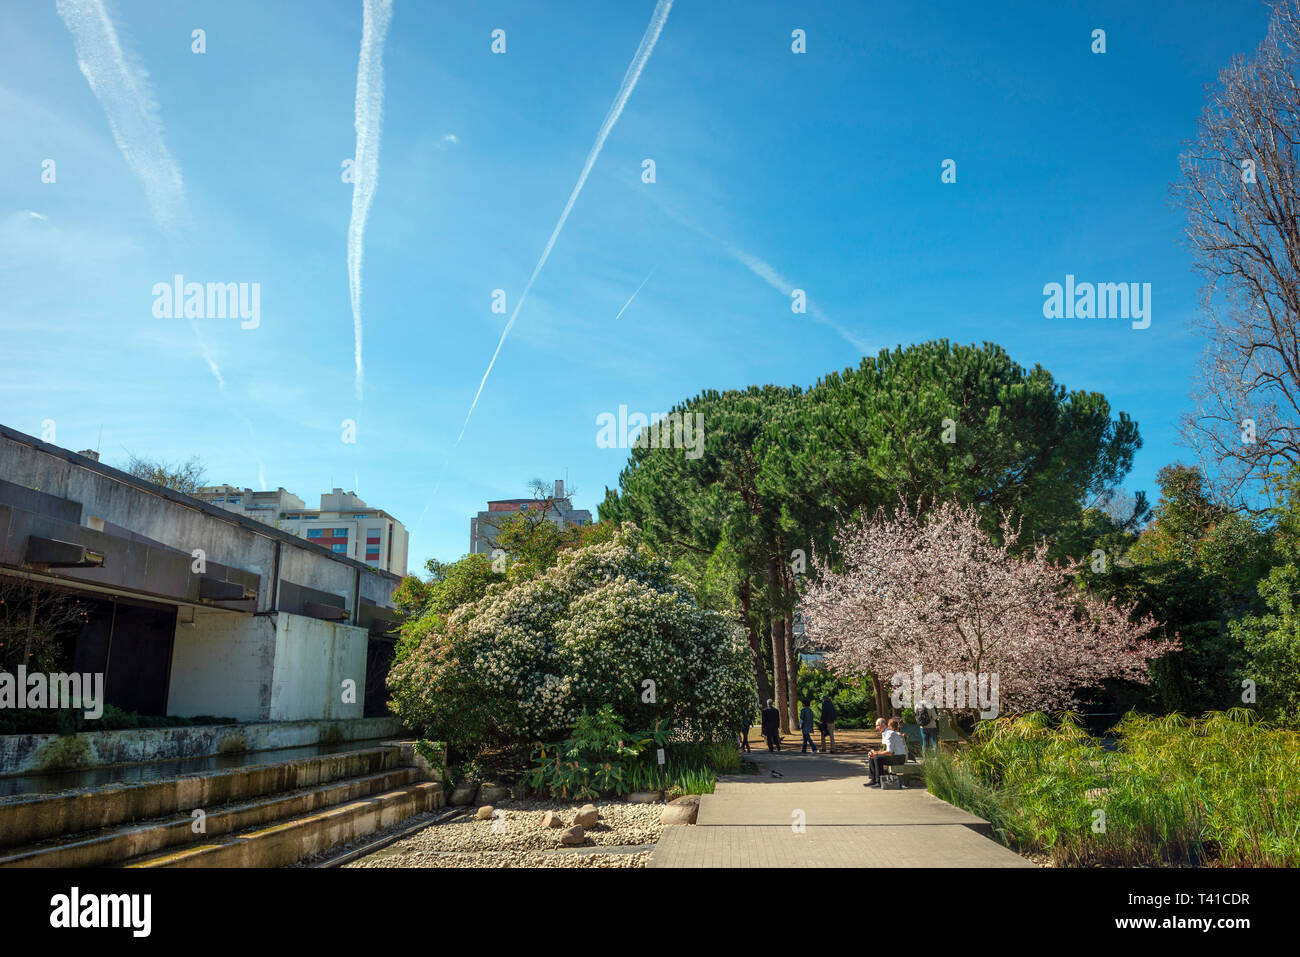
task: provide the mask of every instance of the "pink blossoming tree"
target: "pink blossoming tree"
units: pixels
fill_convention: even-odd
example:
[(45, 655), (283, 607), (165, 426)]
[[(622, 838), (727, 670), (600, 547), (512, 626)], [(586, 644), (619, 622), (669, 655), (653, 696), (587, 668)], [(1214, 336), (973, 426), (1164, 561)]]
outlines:
[(1046, 542), (1018, 550), (1019, 530), (1004, 516), (1000, 524), (1001, 544), (984, 532), (976, 509), (945, 502), (926, 515), (907, 508), (849, 522), (836, 533), (836, 568), (817, 561), (800, 598), (808, 638), (827, 651), (826, 664), (840, 674), (871, 673), (878, 682), (902, 672), (910, 680), (916, 668), (927, 674), (974, 674), (979, 682), (994, 676), (999, 711), (1010, 713), (1077, 706), (1076, 690), (1095, 686), (1108, 677), (1146, 683), (1148, 660), (1178, 648), (1176, 641), (1155, 642), (1148, 637), (1159, 625), (1149, 616), (1135, 618), (1134, 607), (1102, 601), (1081, 591), (1074, 582), (1083, 561), (1054, 564), (1048, 560)]

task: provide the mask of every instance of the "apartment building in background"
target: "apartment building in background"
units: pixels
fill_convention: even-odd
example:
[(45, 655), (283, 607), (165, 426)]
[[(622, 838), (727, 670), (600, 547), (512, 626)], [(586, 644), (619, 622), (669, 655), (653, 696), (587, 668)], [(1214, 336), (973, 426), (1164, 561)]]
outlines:
[(309, 508), (301, 498), (283, 488), (262, 492), (226, 485), (202, 487), (196, 496), (204, 501), (253, 520), (260, 521), (329, 549), (335, 553), (364, 563), (369, 567), (405, 576), (408, 557), (409, 535), (403, 524), (385, 511), (369, 506), (354, 493), (337, 488), (320, 496), (319, 508)]
[(553, 522), (559, 528), (588, 525), (592, 522), (591, 511), (583, 509), (574, 509), (565, 489), (565, 481), (558, 479), (554, 482), (553, 495), (548, 499), (524, 498), (488, 501), (488, 510), (478, 512), (470, 521), (470, 552), (490, 555), (497, 546), (498, 524), (508, 516), (531, 512), (541, 512), (546, 520)]

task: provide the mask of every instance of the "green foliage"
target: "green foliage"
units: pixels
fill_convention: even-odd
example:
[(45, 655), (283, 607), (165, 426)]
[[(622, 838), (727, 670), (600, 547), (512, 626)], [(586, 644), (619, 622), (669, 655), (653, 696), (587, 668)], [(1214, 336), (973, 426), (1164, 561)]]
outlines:
[[(712, 793), (718, 773), (736, 773), (741, 765), (735, 744), (714, 742), (674, 742), (667, 726), (657, 721), (649, 731), (628, 733), (612, 709), (602, 708), (593, 713), (584, 712), (574, 724), (569, 737), (561, 742), (538, 746), (531, 758), (532, 768), (526, 778), (531, 789), (563, 799), (590, 800), (604, 794), (626, 795), (634, 791), (668, 791), (679, 794)], [(657, 751), (662, 748), (666, 753), (665, 765), (657, 764)]]
[(481, 554), (469, 554), (454, 562), (445, 563), (430, 558), (426, 564), (429, 577), (425, 582), (412, 575), (404, 579), (394, 595), (394, 606), (405, 615), (418, 615), (430, 612), (445, 616), (464, 604), (478, 600), (485, 594), (490, 585), (505, 581), (505, 575), (494, 571), (490, 558)]
[[(849, 516), (855, 511), (897, 507), (900, 500), (928, 505), (944, 499), (986, 507), (991, 518), (1004, 509), (1022, 521), (1027, 538), (1048, 534), (1078, 515), (1083, 499), (1115, 484), (1127, 472), (1140, 441), (1135, 423), (1123, 412), (1112, 420), (1110, 405), (1100, 393), (1065, 390), (1043, 367), (1022, 368), (997, 344), (956, 345), (942, 339), (865, 357), (857, 368), (827, 375), (763, 435), (763, 470), (780, 500), (795, 501), (812, 494), (818, 511)], [(951, 442), (944, 441), (944, 420), (952, 420)]]
[(824, 666), (801, 661), (798, 673), (798, 686), (800, 700), (811, 701), (815, 716), (820, 720), (821, 703), (828, 693), (831, 697), (836, 710), (836, 724), (839, 729), (855, 729), (873, 726), (876, 718), (874, 692), (869, 677), (862, 676), (847, 678), (836, 675)]
[[(926, 757), (926, 782), (932, 793), (989, 820), (1010, 846), (1048, 853), (1057, 864), (1122, 866), (1183, 865), (1216, 862), (1231, 866), (1300, 866), (1300, 796), (1293, 783), (1300, 778), (1300, 735), (1264, 725), (1247, 709), (1210, 713), (1198, 721), (1175, 714), (1160, 718), (1131, 713), (1116, 727), (1117, 745), (1110, 751), (1084, 731), (1077, 715), (1063, 714), (1052, 720), (1041, 712), (983, 723), (967, 752)], [(1093, 830), (1098, 808), (1105, 812), (1105, 831)]]
[[(563, 552), (611, 540), (618, 529), (613, 523), (603, 522), (581, 526), (573, 525), (562, 528), (546, 518), (544, 507), (507, 517), (499, 524), (496, 539), (498, 544), (507, 554), (507, 573), (512, 581), (532, 579), (554, 566)], [(549, 504), (543, 501), (540, 506)]]
[(1266, 609), (1263, 613), (1244, 617), (1231, 626), (1231, 636), (1241, 642), (1245, 659), (1237, 674), (1239, 681), (1254, 681), (1260, 712), (1274, 722), (1300, 731), (1300, 608), (1300, 495), (1300, 473), (1298, 469), (1277, 489), (1285, 495), (1284, 504), (1275, 512), (1278, 521), (1275, 537), (1276, 563), (1258, 585), (1258, 591)]
[(1163, 468), (1157, 476), (1162, 493), (1153, 519), (1126, 555), (1111, 553), (1107, 572), (1088, 576), (1089, 586), (1138, 603), (1139, 612), (1148, 612), (1165, 624), (1164, 634), (1181, 638), (1182, 650), (1160, 658), (1150, 667), (1153, 683), (1147, 704), (1166, 710), (1196, 712), (1239, 705), (1241, 690), (1233, 675), (1246, 664), (1245, 636), (1231, 627), (1232, 620), (1259, 609), (1259, 580), (1267, 573), (1273, 550), (1268, 529), (1259, 520), (1239, 514), (1209, 499), (1201, 472), (1194, 468), (1174, 465)]
[(493, 570), (491, 561), (482, 554), (469, 554), (454, 562), (445, 563), (430, 558), (425, 565), (430, 577), (426, 581), (414, 576), (405, 577), (393, 595), (394, 608), (404, 617), (395, 653), (399, 658), (408, 655), (424, 636), (441, 627), (446, 617), (461, 606), (478, 600), (484, 596), (491, 585), (506, 581), (506, 576)]
[(425, 760), (431, 768), (442, 773), (444, 784), (450, 786), (454, 783), (451, 769), (445, 764), (445, 744), (422, 738), (416, 740), (413, 747), (415, 753)]

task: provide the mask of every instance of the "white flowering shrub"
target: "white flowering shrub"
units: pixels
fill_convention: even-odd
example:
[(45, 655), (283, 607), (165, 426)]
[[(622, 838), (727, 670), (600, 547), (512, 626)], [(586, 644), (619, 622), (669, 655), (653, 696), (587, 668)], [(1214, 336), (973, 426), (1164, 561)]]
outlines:
[[(560, 740), (580, 715), (607, 705), (631, 730), (666, 721), (680, 737), (713, 741), (732, 736), (756, 699), (748, 646), (740, 629), (717, 613), (700, 609), (686, 585), (644, 548), (638, 528), (627, 523), (611, 540), (562, 553), (556, 565), (528, 581), (491, 585), (482, 599), (461, 606), (445, 618), (429, 616), (410, 625), (406, 652), (395, 664), (389, 678), (394, 712), (419, 733), (446, 740), (463, 753), (474, 753), (488, 745)], [(647, 679), (653, 683), (653, 700), (645, 700)]]

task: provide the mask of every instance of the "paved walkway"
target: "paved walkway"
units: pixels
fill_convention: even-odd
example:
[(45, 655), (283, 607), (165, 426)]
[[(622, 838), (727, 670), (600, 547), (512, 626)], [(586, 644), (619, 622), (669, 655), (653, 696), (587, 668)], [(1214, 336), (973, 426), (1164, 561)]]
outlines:
[[(879, 749), (881, 745), (881, 734), (872, 728), (864, 729), (839, 729), (835, 734), (836, 752), (865, 755), (869, 749)], [(796, 752), (800, 751), (803, 735), (797, 729), (781, 736), (783, 754), (792, 749)], [(756, 725), (750, 728), (748, 738), (752, 751), (767, 753), (765, 740), (759, 732), (760, 728)], [(820, 732), (813, 732), (813, 740), (820, 749), (822, 744)]]
[(714, 794), (702, 796), (697, 825), (665, 827), (650, 861), (650, 867), (1030, 867), (1034, 865), (988, 837), (988, 823), (931, 795), (923, 789), (881, 790), (866, 787), (866, 769), (861, 757), (800, 753), (797, 749), (778, 753), (756, 751), (747, 756), (760, 766), (760, 774), (722, 777)]

